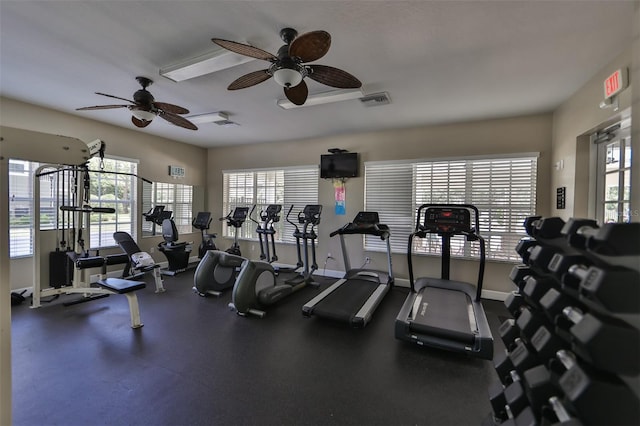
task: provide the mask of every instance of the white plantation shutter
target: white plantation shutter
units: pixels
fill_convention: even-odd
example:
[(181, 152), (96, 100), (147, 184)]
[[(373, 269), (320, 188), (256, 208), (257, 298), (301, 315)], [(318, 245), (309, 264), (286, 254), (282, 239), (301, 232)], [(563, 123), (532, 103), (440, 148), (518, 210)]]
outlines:
[[(414, 216), (411, 206), (413, 205), (413, 163), (365, 162), (365, 211), (378, 211), (380, 223), (388, 225), (391, 231), (390, 241), (393, 252), (406, 252), (408, 237), (415, 227)], [(386, 243), (377, 237), (365, 236), (365, 247), (370, 250), (386, 251)]]
[[(278, 169), (260, 169), (223, 172), (223, 210), (225, 215), (238, 207), (246, 207), (251, 208), (256, 205), (253, 217), (259, 221), (259, 212), (270, 204), (282, 205), (281, 220), (273, 226), (276, 230), (275, 240), (281, 242), (296, 242), (293, 236), (294, 228), (285, 221), (286, 214), (293, 203), (294, 207), (291, 216), (291, 220), (297, 222), (297, 212), (302, 210), (306, 204), (317, 204), (318, 196), (318, 166), (301, 166)], [(256, 224), (247, 219), (243, 227), (239, 229), (238, 238), (256, 239)], [(233, 237), (234, 229), (226, 226), (226, 221), (223, 225), (223, 235)]]
[[(474, 158), (411, 162), (365, 162), (365, 206), (367, 210), (378, 211), (382, 222), (390, 226), (393, 252), (406, 253), (409, 233), (415, 228), (415, 217), (418, 206), (428, 203), (474, 204), (480, 212), (480, 231), (487, 242), (487, 258), (496, 260), (519, 261), (514, 249), (524, 232), (522, 225), (526, 217), (535, 214), (536, 199), (537, 153), (518, 156), (506, 156), (495, 158)], [(418, 253), (440, 254), (440, 245), (437, 236), (415, 242), (414, 250)], [(452, 240), (452, 255), (474, 257), (476, 247), (465, 242), (463, 238)], [(384, 245), (377, 239), (366, 237), (365, 250), (385, 250)]]

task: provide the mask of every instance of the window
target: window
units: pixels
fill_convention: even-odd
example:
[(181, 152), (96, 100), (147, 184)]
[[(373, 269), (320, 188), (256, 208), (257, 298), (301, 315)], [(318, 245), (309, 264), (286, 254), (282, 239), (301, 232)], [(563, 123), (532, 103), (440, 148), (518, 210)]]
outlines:
[[(536, 205), (536, 188), (537, 154), (525, 154), (520, 156), (491, 158), (480, 157), (414, 162), (365, 162), (365, 209), (379, 212), (381, 222), (390, 226), (392, 251), (398, 253), (406, 253), (409, 235), (415, 228), (417, 208), (423, 204), (432, 203), (474, 204), (480, 211), (480, 232), (487, 242), (487, 259), (510, 261), (520, 260), (514, 250), (518, 240), (526, 234), (522, 225), (526, 217), (534, 214)], [(440, 254), (440, 238), (423, 239), (414, 240), (414, 253)], [(477, 244), (470, 245), (461, 238), (452, 240), (452, 256), (474, 257)], [(386, 250), (381, 240), (366, 236), (364, 249), (378, 251)]]
[(592, 139), (596, 146), (597, 152), (596, 199), (596, 219), (599, 223), (622, 222), (630, 222), (631, 164), (631, 142), (630, 121), (627, 120), (595, 134)]
[[(231, 212), (237, 207), (247, 207), (251, 208), (256, 205), (253, 217), (258, 220), (258, 213), (270, 204), (277, 204), (282, 205), (281, 220), (273, 225), (276, 230), (275, 239), (280, 242), (295, 242), (293, 235), (294, 227), (286, 222), (285, 217), (290, 207), (294, 204), (293, 216), (307, 204), (318, 204), (318, 166), (303, 166), (280, 169), (262, 169), (239, 171), (223, 171), (223, 212), (227, 213)], [(247, 219), (242, 228), (238, 229), (238, 238), (256, 239), (256, 224)], [(234, 228), (226, 226), (226, 221), (223, 226), (223, 235), (231, 238), (234, 234)]]
[[(146, 212), (156, 205), (163, 205), (165, 211), (171, 211), (173, 219), (179, 234), (192, 232), (192, 225), (193, 186), (189, 185), (174, 183), (165, 183), (155, 182), (151, 185), (143, 184), (143, 211)], [(149, 221), (142, 221), (142, 229), (144, 235), (161, 235), (161, 231), (154, 232), (154, 224)]]
[(89, 203), (92, 207), (106, 207), (115, 209), (115, 213), (90, 213), (89, 222), (90, 248), (94, 249), (117, 245), (113, 238), (113, 233), (117, 231), (123, 231), (131, 234), (135, 239), (135, 227), (137, 215), (136, 202), (136, 179), (137, 163), (129, 160), (104, 158), (101, 169), (100, 158), (92, 158), (89, 162), (89, 170), (96, 170), (89, 173), (90, 180)]
[[(33, 180), (36, 169), (40, 166), (39, 163), (9, 159), (9, 248), (10, 258), (15, 258), (33, 255), (33, 233), (34, 229), (33, 212)], [(41, 217), (41, 224), (50, 223), (52, 221)], [(46, 189), (42, 192), (47, 192)]]
[[(111, 207), (117, 210), (112, 214), (93, 213), (89, 215), (89, 221), (84, 238), (90, 242), (86, 248), (97, 248), (115, 245), (112, 235), (115, 230), (122, 230), (134, 234), (135, 227), (132, 219), (135, 215), (134, 209), (135, 191), (135, 177), (108, 173), (92, 172), (89, 176), (89, 204), (94, 207)], [(17, 160), (9, 160), (10, 258), (32, 256), (34, 230), (33, 211), (34, 179), (36, 172), (40, 167), (40, 163)], [(61, 236), (58, 242), (66, 239), (67, 246), (73, 247), (72, 233), (68, 231), (72, 226), (72, 213), (59, 211), (61, 205), (72, 206), (77, 204), (73, 190), (76, 172), (72, 168), (51, 166), (40, 170), (40, 230), (60, 230)], [(104, 159), (104, 172), (122, 172), (135, 174), (136, 163), (124, 160)], [(89, 161), (89, 170), (100, 170), (99, 159), (95, 158)], [(79, 185), (84, 184), (81, 177)]]

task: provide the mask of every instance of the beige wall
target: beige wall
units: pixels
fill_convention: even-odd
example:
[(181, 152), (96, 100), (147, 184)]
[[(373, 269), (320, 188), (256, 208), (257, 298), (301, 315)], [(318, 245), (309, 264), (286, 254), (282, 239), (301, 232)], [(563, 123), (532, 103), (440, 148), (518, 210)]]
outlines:
[[(186, 176), (178, 182), (196, 186), (203, 195), (207, 179), (207, 168), (206, 149), (151, 135), (44, 108), (1, 97), (0, 102), (0, 125), (74, 137), (86, 142), (101, 138), (107, 145), (105, 154), (139, 160), (138, 175), (156, 182), (175, 182), (168, 175), (168, 165), (178, 165), (186, 168)], [(10, 280), (12, 288), (23, 288), (33, 285), (33, 258), (11, 260)], [(55, 233), (44, 231), (41, 235), (43, 248), (41, 258), (42, 282), (44, 286), (48, 281), (48, 253), (55, 248)], [(147, 251), (156, 246), (162, 237), (146, 237), (137, 239), (141, 249)], [(179, 239), (199, 243), (200, 237), (198, 232), (181, 235)], [(157, 262), (167, 261), (161, 253), (156, 252), (152, 255)], [(6, 200), (0, 200), (2, 208), (6, 208)], [(137, 233), (141, 235), (141, 221), (139, 221)], [(103, 253), (120, 252), (119, 248)], [(207, 200), (201, 200), (203, 206)]]
[[(590, 153), (589, 135), (595, 131), (630, 115), (631, 88), (624, 90), (619, 96), (619, 110), (614, 112), (612, 108), (602, 109), (598, 106), (604, 97), (603, 86), (604, 79), (619, 68), (631, 68), (632, 57), (630, 48), (624, 51), (608, 65), (595, 75), (577, 92), (553, 113), (552, 167), (556, 162), (563, 161), (565, 167), (561, 170), (551, 169), (551, 186), (550, 190), (551, 214), (566, 219), (573, 217), (593, 217), (593, 213), (589, 211), (589, 177), (592, 173), (590, 169)], [(555, 209), (555, 189), (559, 187), (566, 187), (566, 210)], [(640, 184), (634, 186), (640, 189)], [(638, 143), (636, 137), (633, 142)]]
[[(336, 147), (360, 153), (361, 162), (372, 161), (430, 158), (533, 152), (540, 152), (538, 180), (538, 213), (549, 214), (549, 178), (551, 143), (551, 114), (512, 118), (349, 135), (298, 141), (210, 149), (208, 161), (208, 190), (209, 208), (215, 217), (222, 217), (222, 170), (318, 164), (321, 154), (327, 153), (327, 149)], [(337, 259), (327, 264), (327, 269), (344, 270), (338, 238), (329, 239), (328, 234), (343, 225), (364, 208), (364, 177), (346, 180), (346, 216), (336, 216), (334, 212), (334, 194), (331, 180), (321, 180), (319, 187), (319, 203), (323, 205), (322, 221), (319, 227), (318, 262), (322, 269), (328, 251)], [(512, 265), (492, 262), (488, 267), (485, 281), (487, 290), (510, 291), (514, 288), (507, 278)], [(385, 268), (385, 256), (379, 253), (364, 253), (356, 240), (348, 245), (352, 266), (360, 266), (365, 256), (371, 256), (374, 267)], [(452, 278), (475, 282), (478, 263), (459, 261), (452, 268)], [(426, 258), (418, 265), (417, 274), (439, 274), (439, 259)], [(398, 278), (408, 278), (406, 256), (398, 254), (393, 256), (394, 272)], [(295, 263), (295, 252), (292, 246), (278, 246), (278, 255), (283, 263)], [(243, 252), (253, 258), (256, 250), (254, 243), (243, 243)], [(219, 245), (229, 244), (229, 241), (219, 241)]]

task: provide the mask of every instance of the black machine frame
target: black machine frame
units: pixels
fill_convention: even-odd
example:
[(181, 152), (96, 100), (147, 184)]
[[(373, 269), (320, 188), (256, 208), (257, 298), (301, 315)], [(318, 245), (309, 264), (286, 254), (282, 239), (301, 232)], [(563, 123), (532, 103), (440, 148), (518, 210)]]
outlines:
[[(493, 359), (493, 339), (481, 300), (482, 288), (486, 257), (486, 247), (484, 238), (479, 233), (479, 211), (475, 206), (468, 204), (422, 204), (417, 211), (415, 231), (409, 236), (407, 256), (411, 290), (396, 319), (395, 328), (395, 335), (397, 339), (408, 341), (421, 345), (465, 353), (475, 357), (489, 360)], [(477, 285), (450, 279), (451, 239), (453, 235), (463, 235), (467, 240), (480, 243), (480, 260)], [(415, 279), (413, 268), (413, 241), (415, 237), (424, 238), (429, 234), (440, 235), (442, 242), (442, 259), (441, 278), (422, 277)]]
[[(344, 277), (336, 282), (305, 304), (302, 308), (303, 315), (307, 317), (314, 315), (347, 323), (356, 328), (364, 327), (370, 321), (375, 310), (393, 285), (394, 281), (392, 266), (390, 240), (390, 231), (387, 225), (380, 224), (377, 212), (360, 211), (356, 216), (353, 221), (331, 233), (330, 237), (340, 235), (341, 248), (346, 271)], [(386, 241), (387, 249), (387, 271), (380, 271), (372, 269), (352, 268), (350, 262), (344, 236), (347, 235), (372, 235), (377, 236)]]

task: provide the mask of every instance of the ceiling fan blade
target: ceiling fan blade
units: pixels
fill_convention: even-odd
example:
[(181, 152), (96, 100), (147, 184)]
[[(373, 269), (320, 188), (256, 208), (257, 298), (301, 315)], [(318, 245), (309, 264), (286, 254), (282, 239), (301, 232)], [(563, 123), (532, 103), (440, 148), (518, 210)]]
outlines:
[(76, 109), (77, 111), (86, 110), (97, 110), (106, 109), (123, 108), (127, 108), (130, 106), (128, 105), (100, 105), (96, 106), (91, 106), (78, 108)]
[(333, 87), (346, 89), (351, 88), (359, 88), (363, 85), (357, 78), (347, 72), (337, 68), (321, 65), (308, 65), (307, 67), (312, 71), (308, 73), (308, 77), (320, 83)]
[(188, 114), (189, 110), (185, 108), (175, 105), (167, 103), (161, 102), (153, 102), (154, 107), (163, 111), (172, 113), (177, 114)]
[(331, 37), (329, 33), (325, 31), (313, 31), (301, 35), (292, 41), (289, 48), (289, 56), (294, 57), (298, 57), (303, 62), (311, 62), (321, 58), (328, 52), (331, 44)]
[(238, 54), (268, 61), (273, 61), (277, 60), (277, 57), (270, 53), (258, 48), (245, 44), (227, 40), (215, 38), (211, 40), (216, 44), (226, 49)]
[(306, 84), (303, 79), (297, 86), (291, 88), (284, 88), (284, 93), (287, 98), (291, 102), (296, 105), (302, 105), (306, 102), (308, 94), (308, 88)]
[(252, 72), (247, 74), (240, 77), (234, 81), (228, 86), (228, 90), (236, 90), (245, 88), (253, 86), (258, 84), (270, 78), (272, 76), (266, 71), (269, 71), (266, 69)]
[(198, 127), (188, 120), (180, 116), (170, 112), (162, 111), (158, 113), (159, 116), (174, 125), (188, 129), (193, 130), (198, 130)]
[(96, 94), (112, 98), (121, 100), (126, 101), (132, 104), (135, 104), (135, 102), (128, 99), (116, 96), (103, 93), (99, 92), (95, 92), (95, 94)]
[(151, 121), (143, 120), (141, 120), (137, 118), (134, 116), (131, 117), (132, 121), (132, 122), (136, 127), (143, 128), (147, 126), (151, 123)]

